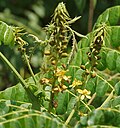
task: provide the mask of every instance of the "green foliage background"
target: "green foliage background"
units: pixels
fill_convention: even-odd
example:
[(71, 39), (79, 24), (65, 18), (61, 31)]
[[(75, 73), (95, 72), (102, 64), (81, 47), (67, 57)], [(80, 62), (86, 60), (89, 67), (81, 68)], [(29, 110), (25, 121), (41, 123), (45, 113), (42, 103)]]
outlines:
[[(38, 105), (36, 105), (30, 101), (31, 99), (24, 89), (21, 84), (8, 88), (5, 90), (0, 92), (0, 127), (3, 128), (8, 127), (13, 128), (20, 127), (18, 128), (27, 127), (36, 128), (40, 126), (48, 128), (51, 127), (73, 127), (77, 128), (82, 127), (120, 127), (120, 84), (119, 80), (120, 66), (120, 54), (119, 50), (120, 42), (120, 6), (116, 6), (108, 9), (99, 15), (103, 10), (111, 6), (120, 5), (119, 0), (111, 1), (94, 1), (94, 8), (95, 6), (93, 23), (95, 23), (92, 32), (87, 34), (88, 12), (89, 8), (89, 3), (85, 0), (77, 1), (79, 0), (67, 1), (67, 0), (63, 2), (65, 2), (69, 12), (73, 16), (78, 15), (82, 15), (81, 22), (77, 21), (77, 23), (73, 28), (82, 34), (86, 34), (87, 38), (84, 38), (79, 41), (78, 37), (78, 50), (72, 62), (68, 67), (69, 71), (68, 75), (71, 75), (71, 79), (73, 80), (77, 79), (81, 81), (85, 81), (85, 89), (89, 90), (91, 91), (92, 101), (84, 100), (86, 101), (80, 100), (78, 94), (71, 89), (59, 93), (56, 97), (58, 104), (57, 108), (53, 109), (50, 114), (48, 111), (48, 102), (46, 96), (48, 96), (43, 88), (42, 93), (40, 88), (36, 91), (34, 87), (34, 82), (31, 77), (25, 80), (29, 86), (26, 90), (31, 88), (34, 93), (33, 95), (40, 99), (40, 106), (33, 108)], [(59, 1), (57, 0), (53, 2), (52, 0), (46, 1), (35, 0), (33, 1), (26, 1), (23, 6), (23, 2), (12, 0), (10, 4), (8, 1), (1, 1), (1, 7), (0, 20), (4, 21), (8, 24), (19, 26), (25, 26), (27, 33), (32, 33), (39, 37), (39, 39), (45, 39), (45, 34), (42, 28), (44, 26), (50, 21), (50, 17)], [(20, 73), (23, 78), (26, 78), (30, 76), (27, 67), (23, 67), (23, 62), (19, 52), (17, 52), (17, 49), (12, 49), (8, 48), (2, 44), (0, 47), (0, 52), (3, 52), (6, 56), (13, 64)], [(17, 82), (13, 76), (2, 62), (0, 61), (0, 84), (1, 90), (9, 86), (13, 85)], [(91, 62), (87, 55), (94, 55), (94, 49), (91, 45), (95, 45), (98, 40), (99, 44), (102, 40), (103, 45), (100, 49), (99, 54), (101, 58), (100, 60), (95, 60), (98, 63), (96, 67), (95, 73), (95, 77), (91, 75), (95, 72), (88, 73), (85, 69), (80, 68), (80, 65), (85, 65), (87, 69), (93, 66)], [(32, 65), (35, 73), (39, 72), (39, 68), (42, 63), (42, 47), (37, 48), (35, 56), (33, 56)], [(24, 39), (30, 42), (31, 47), (33, 42), (32, 38), (27, 38), (23, 36), (23, 40)], [(40, 74), (36, 74), (35, 78), (38, 82), (40, 78)], [(19, 5), (17, 10), (14, 5)], [(86, 75), (87, 73), (89, 74), (87, 80)], [(97, 55), (91, 59), (96, 59)], [(73, 5), (75, 9), (73, 12)], [(97, 40), (97, 36), (100, 37)], [(93, 51), (90, 51), (91, 47)], [(28, 46), (28, 51), (30, 50)], [(79, 111), (81, 112), (79, 116)], [(90, 62), (88, 65), (87, 62)], [(45, 95), (45, 99), (43, 98)]]
[[(16, 0), (1, 0), (0, 3), (0, 20), (4, 21), (7, 23), (12, 24), (18, 26), (22, 26), (26, 27), (27, 31), (36, 35), (41, 39), (45, 38), (43, 29), (41, 28), (43, 27), (50, 22), (51, 16), (53, 12), (53, 11), (57, 5), (61, 0), (29, 0), (22, 2), (24, 1)], [(87, 34), (88, 25), (89, 7), (89, 1), (85, 0), (63, 0), (66, 4), (68, 11), (72, 17), (80, 15), (82, 16), (81, 20), (77, 21), (75, 25), (72, 26), (75, 30), (83, 34)], [(4, 48), (4, 46), (0, 46), (0, 51), (3, 51), (5, 54), (11, 61), (15, 66), (21, 73), (23, 77), (27, 78), (29, 75), (29, 73), (26, 68), (24, 72), (22, 60), (21, 62), (19, 53), (16, 50), (14, 51), (8, 48)], [(94, 8), (95, 6), (93, 23), (95, 23), (95, 22), (97, 18), (106, 8), (120, 4), (120, 0), (107, 0), (103, 1), (99, 0), (94, 0)], [(1, 90), (12, 85), (13, 84), (17, 83), (17, 82), (14, 78), (9, 72), (0, 60), (0, 88)], [(41, 62), (41, 60), (39, 59), (42, 55), (38, 52), (37, 53), (34, 57), (32, 63), (35, 72), (39, 71), (39, 66)], [(42, 50), (40, 49), (37, 50), (40, 51)]]

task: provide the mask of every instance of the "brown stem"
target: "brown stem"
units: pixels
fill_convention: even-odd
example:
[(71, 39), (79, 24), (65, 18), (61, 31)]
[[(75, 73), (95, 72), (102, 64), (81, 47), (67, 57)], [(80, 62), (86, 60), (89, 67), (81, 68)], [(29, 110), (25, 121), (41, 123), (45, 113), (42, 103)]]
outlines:
[(93, 18), (94, 10), (94, 5), (93, 0), (90, 0), (89, 9), (89, 13), (88, 26), (88, 31), (89, 33), (92, 29)]

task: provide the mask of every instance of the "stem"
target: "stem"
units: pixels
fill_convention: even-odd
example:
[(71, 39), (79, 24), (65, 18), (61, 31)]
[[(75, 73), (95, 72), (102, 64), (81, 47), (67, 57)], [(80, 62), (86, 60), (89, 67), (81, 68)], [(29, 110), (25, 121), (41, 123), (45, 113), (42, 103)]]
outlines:
[(83, 103), (87, 109), (91, 112), (92, 111), (87, 104), (86, 104), (81, 100), (80, 99), (81, 103)]
[(35, 96), (28, 87), (28, 85), (27, 84), (21, 76), (14, 67), (7, 59), (0, 51), (0, 57), (5, 64), (7, 64), (8, 68), (9, 67), (16, 77), (20, 82), (24, 88), (27, 93), (30, 100), (32, 104), (33, 109), (39, 110), (40, 108), (39, 100), (38, 100), (36, 96), (35, 98)]
[(54, 94), (54, 92), (52, 92), (53, 89), (55, 85), (57, 79), (55, 75), (57, 70), (57, 62), (56, 65), (54, 69), (55, 73), (53, 75), (53, 81), (51, 90), (50, 97), (49, 108), (48, 110), (50, 113), (53, 107)]
[(87, 105), (90, 105), (96, 96), (96, 93), (94, 93), (91, 98), (88, 102)]
[(112, 89), (112, 91), (107, 98), (99, 108), (102, 108), (113, 96), (114, 89), (113, 91)]
[(67, 119), (65, 123), (65, 126), (66, 124), (67, 126), (70, 121), (73, 115), (74, 115), (75, 109), (73, 109)]
[(88, 25), (88, 31), (89, 33), (92, 29), (93, 16), (94, 12), (94, 7), (93, 0), (90, 0), (89, 10), (89, 14)]
[(29, 62), (29, 61), (26, 54), (24, 52), (24, 57), (27, 64), (29, 70), (35, 83), (36, 85), (37, 83), (37, 81), (34, 74)]
[[(89, 107), (86, 103), (83, 102), (85, 101), (80, 100), (80, 102), (84, 104), (87, 109), (91, 112), (91, 109)], [(72, 95), (77, 98), (78, 102), (79, 101), (79, 97), (77, 96), (73, 93), (68, 90), (65, 90)]]
[(113, 86), (106, 80), (99, 75), (97, 73), (97, 77), (98, 77), (110, 86), (113, 91), (115, 90)]
[(23, 87), (28, 88), (28, 86), (24, 80), (14, 67), (12, 65), (2, 53), (0, 51), (0, 57), (3, 61), (6, 65), (7, 64), (8, 67), (12, 70), (14, 74), (23, 86)]

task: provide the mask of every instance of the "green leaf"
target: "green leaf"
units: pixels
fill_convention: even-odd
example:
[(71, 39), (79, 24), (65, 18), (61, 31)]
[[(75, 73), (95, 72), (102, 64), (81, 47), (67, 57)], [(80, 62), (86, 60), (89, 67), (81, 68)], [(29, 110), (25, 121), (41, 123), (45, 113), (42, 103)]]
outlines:
[(119, 82), (115, 84), (115, 91), (117, 95), (120, 95), (120, 80)]
[(96, 25), (99, 24), (108, 22), (111, 26), (116, 25), (118, 22), (120, 18), (120, 6), (114, 6), (116, 7), (112, 7), (106, 10), (101, 14), (97, 20)]
[(120, 105), (120, 96), (116, 97), (116, 98), (112, 100), (112, 107), (116, 107), (116, 106)]
[[(9, 45), (11, 48), (14, 44), (14, 42), (15, 36), (13, 30), (14, 29), (10, 26), (9, 26), (5, 23), (1, 21), (0, 22), (0, 41), (1, 41), (5, 44), (3, 45)], [(2, 43), (0, 43), (0, 44), (1, 44)]]
[[(80, 121), (82, 125), (82, 126), (86, 126), (87, 124), (87, 116), (82, 116), (81, 118), (80, 116)], [(79, 127), (78, 126), (78, 128), (79, 128)]]
[(21, 84), (18, 84), (18, 85), (8, 88), (5, 90), (0, 92), (0, 99), (14, 100), (17, 101), (23, 101), (24, 102), (29, 101), (27, 94)]
[(35, 128), (35, 124), (33, 119), (31, 118), (33, 117), (27, 117), (25, 118), (24, 119), (24, 127), (27, 128), (29, 125), (29, 128)]
[(116, 68), (119, 73), (120, 71), (120, 56), (119, 54), (116, 60)]
[(99, 81), (98, 82), (98, 83), (96, 87), (96, 92), (97, 96), (104, 96), (108, 89), (109, 85), (105, 82), (101, 80)]
[(70, 65), (69, 68), (68, 75), (72, 77), (71, 80), (74, 79), (76, 71), (77, 71), (77, 68), (73, 65), (74, 66)]
[(107, 66), (109, 70), (114, 70), (116, 67), (116, 63), (117, 53), (114, 51), (109, 51), (107, 54), (106, 58)]
[(78, 66), (80, 66), (82, 62), (82, 54), (81, 49), (78, 49), (77, 53), (75, 55), (73, 60), (72, 61), (71, 65)]
[(120, 26), (114, 26), (110, 27), (111, 29), (111, 34), (109, 35), (110, 39), (111, 45), (116, 48), (116, 47), (120, 46)]
[(66, 103), (65, 103), (67, 96), (66, 98), (67, 94), (68, 93), (59, 93), (57, 98), (58, 100), (58, 107), (56, 109), (57, 114), (64, 114), (66, 110)]
[(82, 81), (83, 78), (82, 75), (84, 71), (85, 70), (80, 69), (76, 71), (75, 76), (76, 79)]
[(95, 92), (96, 82), (96, 78), (91, 78), (87, 81), (86, 85), (86, 89), (90, 91), (92, 92), (90, 93), (94, 93)]
[(0, 41), (4, 41), (4, 35), (7, 29), (8, 25), (5, 23), (1, 21), (0, 22)]
[(89, 46), (91, 42), (92, 37), (93, 39), (93, 33), (92, 32), (88, 34), (87, 35), (86, 37), (88, 38), (83, 38), (79, 41), (78, 46), (78, 48), (82, 50), (82, 48), (89, 47)]
[(97, 69), (101, 71), (105, 70), (107, 66), (106, 59), (106, 55), (107, 55), (106, 51), (102, 51), (102, 49), (99, 56), (102, 58), (98, 61)]
[(102, 110), (96, 110), (91, 113), (90, 114), (88, 120), (88, 122), (87, 122), (89, 126), (97, 124), (100, 124), (104, 122), (104, 112), (103, 114)]
[(77, 101), (76, 97), (72, 97), (69, 102), (67, 108), (67, 114), (70, 114), (73, 109), (74, 109), (75, 105), (77, 102)]
[[(27, 109), (20, 106), (23, 103), (21, 102), (17, 102), (17, 104), (13, 104), (8, 100), (0, 102), (0, 106), (2, 109), (2, 111), (5, 111), (7, 112), (3, 113), (0, 113), (3, 115), (0, 115), (0, 128), (29, 128), (27, 127), (32, 128), (44, 128), (57, 127), (59, 126), (60, 128), (64, 127), (64, 128), (68, 127), (64, 125), (60, 118), (55, 115), (51, 114), (47, 112), (33, 111), (35, 110)], [(7, 111), (6, 110), (6, 107), (10, 106), (9, 107), (11, 108), (7, 110)]]
[[(4, 34), (4, 44), (7, 45), (13, 46), (14, 44), (14, 37), (15, 39), (13, 32), (12, 27), (8, 26), (6, 32)], [(12, 45), (12, 43), (13, 43), (13, 44)]]
[(6, 105), (6, 102), (2, 101), (0, 101), (0, 116), (4, 114), (8, 113), (9, 109), (9, 106)]
[(0, 123), (0, 128), (5, 128), (5, 126), (1, 124)]
[[(17, 120), (10, 122), (9, 128), (22, 128), (22, 126), (18, 120)], [(34, 127), (33, 126), (33, 128), (34, 128)]]
[(88, 58), (87, 53), (89, 50), (89, 48), (87, 47), (84, 49), (82, 49), (82, 64), (84, 65), (89, 61)]

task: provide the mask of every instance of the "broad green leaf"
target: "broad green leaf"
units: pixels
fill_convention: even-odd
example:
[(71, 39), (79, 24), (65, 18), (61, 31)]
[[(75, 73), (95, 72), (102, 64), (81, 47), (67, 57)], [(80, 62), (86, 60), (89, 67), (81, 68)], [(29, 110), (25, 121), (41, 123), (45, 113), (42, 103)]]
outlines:
[(120, 80), (119, 82), (115, 84), (115, 91), (117, 95), (120, 95)]
[(118, 24), (118, 22), (120, 18), (120, 6), (117, 6), (109, 8), (101, 14), (97, 20), (96, 24), (106, 23), (107, 22), (112, 26)]
[(109, 85), (105, 82), (100, 80), (99, 82), (98, 80), (98, 83), (96, 87), (96, 92), (97, 96), (104, 96), (108, 89)]
[(88, 122), (88, 126), (94, 125), (97, 124), (102, 124), (104, 121), (104, 112), (103, 114), (102, 110), (96, 110), (91, 113), (90, 114), (88, 120), (87, 124)]
[[(82, 116), (82, 117), (80, 117), (80, 122), (81, 122), (82, 126), (87, 126), (87, 116)], [(78, 126), (79, 126), (79, 125)], [(78, 127), (79, 128), (79, 127)]]
[(116, 60), (116, 68), (119, 73), (120, 71), (120, 56), (119, 54)]
[[(22, 126), (18, 120), (17, 120), (10, 122), (9, 128), (22, 128)], [(33, 128), (34, 128), (34, 127), (33, 126)]]
[(107, 55), (106, 51), (101, 51), (99, 56), (102, 58), (98, 61), (97, 69), (101, 71), (105, 70), (107, 66), (106, 59), (106, 55)]
[[(1, 21), (0, 22), (0, 41), (2, 41), (5, 45), (9, 45), (11, 48), (14, 44), (14, 42), (15, 36), (13, 30), (14, 29), (10, 26), (9, 26), (5, 23)], [(1, 44), (1, 43), (0, 42), (0, 44)]]
[[(35, 110), (28, 109), (24, 109), (24, 108), (19, 106), (19, 103), (18, 105), (14, 105), (10, 103), (12, 102), (6, 101), (3, 102), (5, 103), (3, 109), (4, 111), (8, 105), (8, 104), (5, 104), (8, 102), (10, 107), (10, 108), (6, 113), (2, 113), (2, 115), (0, 115), (0, 127), (3, 128), (29, 128), (27, 127), (32, 128), (43, 128), (58, 127), (63, 128), (61, 127), (67, 128), (67, 126), (65, 126), (60, 118), (55, 115), (51, 114), (47, 112), (33, 111)], [(1, 107), (1, 103), (0, 105)], [(22, 102), (21, 103), (22, 105)], [(14, 109), (15, 108), (17, 109)]]
[(116, 106), (120, 105), (120, 96), (116, 97), (116, 98), (112, 100), (112, 107), (116, 107)]
[(67, 108), (67, 114), (70, 114), (73, 109), (74, 109), (75, 105), (77, 102), (77, 101), (76, 97), (72, 97), (69, 102)]
[(35, 128), (35, 123), (33, 119), (31, 118), (33, 117), (25, 117), (24, 120), (24, 126), (23, 127), (27, 128), (27, 127), (31, 128)]
[(114, 70), (116, 67), (116, 63), (117, 53), (114, 51), (110, 51), (107, 53), (106, 60), (107, 66), (109, 70)]
[[(46, 118), (40, 116), (36, 116), (36, 128), (40, 127), (41, 125), (41, 128), (44, 128), (46, 122)], [(44, 115), (43, 114), (43, 116), (44, 116)]]
[(22, 102), (26, 101), (24, 102), (29, 101), (27, 94), (21, 84), (18, 84), (18, 85), (8, 88), (5, 90), (0, 92), (0, 99), (14, 100), (17, 101), (24, 101)]
[(13, 46), (14, 44), (11, 43), (15, 43), (13, 41), (15, 37), (14, 36), (13, 31), (11, 26), (8, 26), (6, 32), (4, 34), (4, 44), (7, 45)]
[(2, 124), (0, 124), (0, 128), (4, 128), (6, 127)]
[(86, 85), (86, 89), (90, 91), (92, 92), (90, 93), (94, 93), (95, 92), (96, 82), (96, 78), (91, 78), (87, 81)]
[(67, 96), (66, 98), (67, 94), (68, 93), (59, 93), (57, 98), (58, 102), (58, 107), (56, 109), (57, 114), (64, 114), (66, 110), (66, 103), (65, 103)]
[(82, 64), (84, 65), (89, 61), (88, 58), (87, 53), (89, 50), (89, 48), (87, 47), (83, 49), (81, 49), (82, 53)]
[(75, 55), (73, 60), (72, 61), (71, 65), (78, 66), (80, 66), (82, 62), (82, 54), (81, 49), (78, 49), (77, 53)]
[(4, 41), (4, 35), (7, 29), (8, 25), (5, 23), (1, 21), (0, 22), (0, 41)]
[(5, 114), (8, 113), (10, 108), (8, 108), (10, 107), (6, 105), (8, 104), (4, 101), (0, 101), (0, 116)]
[(75, 76), (75, 74), (77, 70), (77, 69), (74, 65), (70, 65), (69, 68), (68, 75), (71, 76), (71, 80), (73, 80)]
[(81, 49), (82, 51), (82, 48), (89, 47), (91, 42), (91, 39), (93, 39), (93, 33), (92, 32), (88, 34), (87, 35), (86, 37), (88, 38), (82, 38), (78, 44), (78, 49)]
[(116, 114), (114, 111), (110, 110), (108, 111), (104, 111), (105, 121), (105, 123), (110, 125), (112, 124), (116, 125), (115, 124), (117, 118), (118, 117), (114, 115)]
[(110, 41), (112, 46), (116, 48), (116, 47), (120, 46), (120, 26), (114, 26), (110, 27), (111, 29), (111, 34), (109, 35)]
[(75, 76), (76, 79), (82, 81), (83, 79), (82, 75), (84, 71), (85, 70), (80, 69), (76, 71)]

